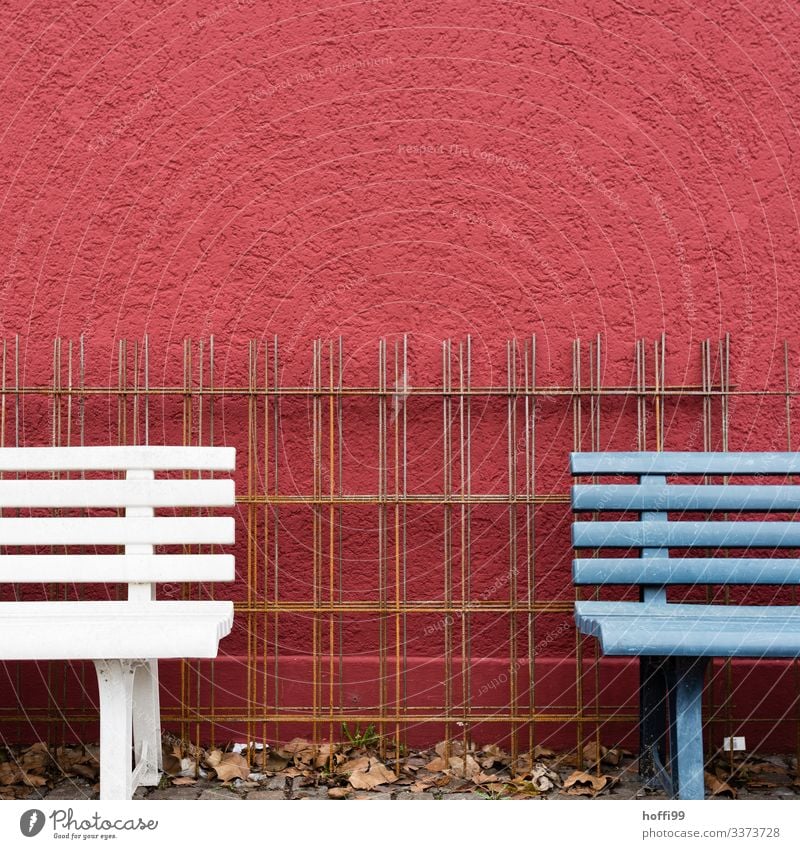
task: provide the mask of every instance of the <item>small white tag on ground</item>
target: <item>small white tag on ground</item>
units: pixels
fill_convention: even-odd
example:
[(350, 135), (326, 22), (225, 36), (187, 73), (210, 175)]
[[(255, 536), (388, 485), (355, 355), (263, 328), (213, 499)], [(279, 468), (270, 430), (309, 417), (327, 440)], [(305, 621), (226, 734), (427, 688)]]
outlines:
[(732, 737), (724, 737), (723, 744), (723, 751), (745, 751), (746, 748), (744, 736), (736, 736)]

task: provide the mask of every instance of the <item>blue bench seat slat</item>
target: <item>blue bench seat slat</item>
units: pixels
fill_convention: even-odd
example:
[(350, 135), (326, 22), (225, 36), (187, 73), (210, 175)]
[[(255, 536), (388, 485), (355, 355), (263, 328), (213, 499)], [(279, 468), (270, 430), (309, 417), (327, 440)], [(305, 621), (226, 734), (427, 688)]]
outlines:
[(592, 521), (572, 523), (572, 541), (576, 548), (590, 548), (613, 547), (617, 548), (712, 547), (748, 548), (800, 547), (800, 522), (766, 521), (682, 521), (678, 522), (632, 521)]
[(651, 474), (672, 475), (718, 475), (751, 474), (785, 475), (800, 474), (800, 452), (576, 452), (571, 454), (571, 470), (574, 475), (647, 475)]
[(800, 486), (784, 485), (707, 485), (669, 484), (661, 486), (625, 484), (591, 485), (576, 485), (572, 487), (572, 506), (575, 511), (600, 511), (604, 510), (623, 511), (697, 511), (701, 510), (734, 511), (781, 511), (786, 512), (800, 510)]
[(573, 560), (573, 580), (576, 585), (687, 584), (739, 584), (796, 585), (800, 580), (800, 558), (748, 558), (728, 557), (694, 558), (690, 557), (658, 558), (577, 558)]
[(800, 657), (800, 607), (761, 607), (678, 604), (652, 604), (633, 602), (576, 602), (576, 622), (581, 632), (592, 635), (599, 639), (604, 653), (610, 655), (633, 655), (651, 654), (663, 656), (718, 657)]

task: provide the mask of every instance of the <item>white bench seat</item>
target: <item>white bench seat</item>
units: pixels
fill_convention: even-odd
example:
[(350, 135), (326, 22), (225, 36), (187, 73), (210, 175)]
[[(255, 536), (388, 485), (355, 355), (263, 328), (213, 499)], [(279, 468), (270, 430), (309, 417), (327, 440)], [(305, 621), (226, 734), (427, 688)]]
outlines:
[[(215, 473), (234, 470), (236, 452), (232, 448), (169, 446), (0, 448), (0, 580), (9, 583), (47, 584), (127, 583), (127, 601), (0, 601), (0, 660), (93, 661), (97, 672), (100, 708), (100, 799), (130, 799), (138, 784), (158, 785), (162, 763), (158, 673), (159, 658), (216, 658), (220, 641), (232, 630), (234, 607), (232, 601), (200, 600), (157, 600), (156, 584), (234, 580), (234, 557), (217, 549), (234, 542), (234, 517), (208, 515), (208, 508), (235, 506), (234, 482)], [(156, 551), (156, 546), (171, 546), (173, 551)], [(173, 474), (156, 478), (157, 471)]]
[(116, 601), (0, 602), (0, 660), (82, 660), (139, 658), (211, 658), (217, 655), (220, 640), (230, 633), (233, 622), (233, 603), (228, 601), (163, 601), (141, 602)]

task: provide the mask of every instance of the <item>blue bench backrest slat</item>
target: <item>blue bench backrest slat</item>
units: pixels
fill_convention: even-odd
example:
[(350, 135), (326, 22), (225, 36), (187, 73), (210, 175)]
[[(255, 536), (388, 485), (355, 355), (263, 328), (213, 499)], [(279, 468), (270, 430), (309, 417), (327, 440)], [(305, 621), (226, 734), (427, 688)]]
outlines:
[(571, 470), (573, 475), (719, 475), (752, 474), (785, 475), (800, 474), (800, 452), (573, 452), (571, 456)]
[(646, 521), (573, 522), (573, 545), (578, 548), (614, 547), (619, 548), (672, 547), (751, 548), (800, 547), (800, 522), (756, 521), (694, 521), (668, 522)]
[(800, 511), (800, 486), (786, 485), (700, 485), (678, 484), (658, 486), (642, 486), (631, 484), (592, 485), (577, 485), (572, 487), (571, 498), (573, 510), (600, 511), (604, 510), (623, 511), (627, 510), (690, 511), (710, 510), (727, 511)]
[(617, 584), (630, 585), (647, 583), (660, 585), (671, 584), (751, 584), (791, 585), (800, 583), (800, 559), (794, 558), (683, 557), (661, 558), (632, 557), (628, 558), (577, 558), (573, 560), (573, 582), (579, 585), (604, 584)]

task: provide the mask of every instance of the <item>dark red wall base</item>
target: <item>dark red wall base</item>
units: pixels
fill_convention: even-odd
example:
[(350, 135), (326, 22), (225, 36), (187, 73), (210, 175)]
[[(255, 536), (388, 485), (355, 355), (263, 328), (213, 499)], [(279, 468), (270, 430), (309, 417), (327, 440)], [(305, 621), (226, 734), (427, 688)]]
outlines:
[[(237, 717), (275, 714), (274, 678), (269, 681), (264, 699), (264, 677), (258, 676), (252, 702), (248, 705), (246, 657), (224, 657), (212, 664), (204, 660), (183, 671), (188, 702), (197, 712), (180, 721), (181, 666), (171, 661), (161, 663), (162, 711), (165, 728), (205, 743), (267, 739), (271, 743), (312, 736), (311, 707), (314, 703), (310, 657), (280, 658), (278, 696), (281, 722), (245, 722)], [(544, 658), (536, 662), (535, 700), (537, 717), (534, 723), (518, 723), (518, 745), (527, 747), (532, 729), (534, 742), (561, 750), (575, 748), (581, 728), (585, 740), (594, 738), (599, 691), (600, 737), (602, 744), (636, 747), (637, 733), (632, 717), (637, 713), (638, 665), (636, 659), (603, 658), (596, 671), (589, 660), (583, 665), (583, 723), (578, 722), (575, 659)], [(800, 666), (790, 661), (734, 661), (729, 671), (724, 661), (714, 660), (707, 682), (704, 705), (707, 741), (719, 746), (725, 734), (745, 735), (748, 751), (793, 752), (796, 744)], [(2, 742), (28, 742), (50, 737), (51, 742), (94, 742), (98, 739), (96, 684), (91, 664), (50, 664), (22, 664), (4, 664), (0, 696)], [(429, 746), (444, 738), (444, 663), (442, 658), (411, 657), (407, 692), (408, 718), (403, 724), (409, 746)], [(477, 743), (511, 744), (509, 662), (486, 659), (472, 661), (471, 699), (473, 716), (481, 716), (468, 730)], [(331, 726), (326, 718), (329, 701), (328, 671), (324, 668), (317, 696), (318, 739), (328, 739), (331, 727), (336, 738), (342, 737), (339, 698), (353, 717), (378, 714), (378, 658), (347, 660), (340, 679), (335, 669), (335, 718)], [(451, 737), (462, 737), (459, 710), (462, 694), (458, 662), (454, 661), (452, 722), (448, 725)], [(518, 669), (516, 715), (521, 719), (530, 714), (527, 665)], [(387, 666), (388, 713), (394, 713), (394, 667)], [(732, 675), (732, 698), (727, 706), (723, 696), (728, 675)], [(212, 713), (219, 718), (212, 726), (195, 722)], [(394, 735), (395, 721), (385, 722), (383, 733)], [(629, 694), (622, 703), (616, 695)]]

